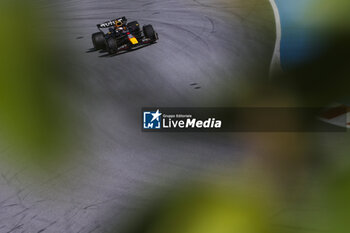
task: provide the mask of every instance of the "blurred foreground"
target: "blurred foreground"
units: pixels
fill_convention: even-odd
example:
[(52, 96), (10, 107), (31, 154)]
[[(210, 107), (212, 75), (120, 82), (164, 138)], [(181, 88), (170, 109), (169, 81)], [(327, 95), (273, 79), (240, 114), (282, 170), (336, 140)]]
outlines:
[[(123, 203), (107, 211), (104, 229), (108, 229), (112, 232), (143, 233), (295, 233), (317, 232), (344, 233), (349, 232), (350, 202), (350, 147), (348, 134), (263, 133), (253, 134), (232, 135), (232, 140), (241, 139), (243, 148), (238, 167), (234, 158), (226, 162), (228, 169), (218, 170), (222, 175), (215, 177), (203, 174), (197, 176), (189, 174), (166, 189), (154, 187), (155, 192), (141, 195), (148, 203), (137, 209), (137, 215), (121, 211)], [(38, 2), (4, 0), (0, 6), (0, 24), (3, 32), (17, 32), (4, 35), (0, 38), (0, 125), (2, 168), (8, 164), (18, 169), (19, 164), (30, 164), (29, 169), (38, 172), (43, 177), (73, 158), (75, 146), (81, 140), (75, 132), (78, 122), (69, 104), (76, 102), (67, 93), (76, 91), (72, 83), (73, 75), (68, 60), (72, 59), (65, 49), (63, 56), (59, 39), (48, 28), (54, 16), (40, 8)], [(350, 80), (348, 76), (350, 47), (349, 42), (350, 34), (348, 10), (350, 5), (344, 0), (331, 1), (320, 0), (316, 10), (310, 9), (307, 13), (313, 20), (304, 19), (312, 23), (311, 27), (327, 39), (327, 43), (317, 57), (296, 66), (287, 73), (279, 74), (269, 79), (267, 74), (255, 73), (253, 67), (249, 81), (243, 82), (239, 92), (230, 98), (224, 97), (216, 99), (217, 103), (235, 106), (317, 106), (327, 106), (335, 102), (348, 104)], [(95, 180), (93, 168), (89, 167), (89, 174), (77, 174), (75, 182), (69, 183), (74, 177), (66, 177), (64, 203), (73, 210), (80, 209), (73, 215), (85, 218), (88, 209), (94, 208), (96, 204), (85, 206), (69, 195), (81, 186), (84, 194), (90, 191), (84, 185), (84, 175), (93, 181), (95, 189), (100, 190), (102, 185)], [(20, 204), (1, 202), (0, 215), (10, 218), (23, 212), (5, 209), (14, 206), (30, 211), (32, 207), (23, 206), (23, 198), (18, 197)], [(119, 169), (113, 177), (110, 172), (117, 168), (102, 167), (103, 176), (106, 181), (120, 179)], [(138, 154), (128, 137), (130, 132), (123, 132), (124, 139), (133, 157)], [(8, 179), (3, 168), (1, 174), (5, 184), (11, 185), (17, 174)], [(145, 141), (142, 150), (155, 153), (156, 148), (149, 146)], [(49, 182), (51, 178), (44, 182), (33, 184), (39, 190)], [(104, 145), (113, 153), (118, 154), (119, 148), (112, 150), (108, 140)], [(123, 179), (133, 184), (138, 181), (131, 175)], [(71, 212), (60, 211), (63, 217), (69, 220)], [(137, 170), (134, 163), (128, 163), (127, 170)], [(58, 189), (55, 182), (50, 188), (53, 193)], [(149, 181), (142, 180), (142, 186), (149, 187)], [(115, 216), (126, 220), (116, 224)], [(109, 159), (102, 154), (102, 160), (108, 164)], [(14, 230), (27, 232), (18, 225)], [(23, 188), (15, 190), (19, 197)], [(146, 157), (142, 162), (146, 164), (151, 162)], [(45, 226), (56, 223), (43, 221)], [(169, 175), (166, 166), (163, 176)], [(50, 217), (50, 206), (45, 206)], [(188, 149), (189, 153), (197, 153), (195, 150)], [(138, 171), (143, 175), (149, 170)], [(109, 196), (110, 201), (119, 197)], [(89, 197), (89, 201), (93, 202), (95, 197)], [(94, 232), (105, 232), (95, 228)], [(156, 138), (162, 142), (163, 136)], [(120, 188), (107, 186), (107, 189)], [(200, 152), (194, 156), (202, 157)], [(89, 232), (82, 227), (82, 232)]]
[(69, 63), (67, 63), (69, 52), (60, 50), (65, 46), (59, 44), (62, 37), (52, 31), (53, 22), (57, 20), (52, 12), (43, 10), (39, 1), (4, 0), (0, 5), (0, 23), (2, 30), (2, 35), (0, 39), (0, 108), (1, 148), (6, 155), (3, 162), (26, 163), (40, 170), (46, 166), (56, 167), (67, 158), (65, 158), (72, 146), (71, 142), (74, 130), (73, 122), (74, 122), (68, 96), (73, 82)]

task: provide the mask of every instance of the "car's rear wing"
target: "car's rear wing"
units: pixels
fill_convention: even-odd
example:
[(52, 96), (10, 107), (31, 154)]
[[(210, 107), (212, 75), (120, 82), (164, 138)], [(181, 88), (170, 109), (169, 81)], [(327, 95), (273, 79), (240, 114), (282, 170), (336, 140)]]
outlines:
[(97, 24), (98, 29), (104, 28), (108, 28), (113, 26), (117, 23), (116, 22), (120, 21), (118, 22), (126, 23), (127, 21), (126, 17), (123, 17), (115, 19), (102, 23), (103, 24)]

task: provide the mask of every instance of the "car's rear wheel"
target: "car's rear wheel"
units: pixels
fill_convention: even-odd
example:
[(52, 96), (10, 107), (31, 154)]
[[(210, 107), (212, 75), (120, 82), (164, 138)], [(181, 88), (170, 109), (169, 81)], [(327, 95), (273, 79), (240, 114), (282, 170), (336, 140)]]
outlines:
[(106, 49), (109, 54), (114, 54), (118, 52), (118, 44), (116, 39), (114, 38), (110, 38), (106, 40)]
[(92, 34), (92, 40), (94, 47), (96, 50), (105, 49), (105, 37), (104, 33), (100, 32), (99, 32)]
[(144, 26), (143, 27), (143, 31), (146, 38), (150, 39), (152, 43), (156, 41), (157, 39), (158, 41), (158, 35), (154, 30), (153, 26), (151, 25), (146, 25)]

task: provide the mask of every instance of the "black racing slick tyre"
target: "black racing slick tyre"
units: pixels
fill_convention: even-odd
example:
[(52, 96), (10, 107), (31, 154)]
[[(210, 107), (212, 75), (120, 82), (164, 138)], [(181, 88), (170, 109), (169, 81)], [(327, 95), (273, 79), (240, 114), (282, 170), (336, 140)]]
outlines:
[(152, 42), (152, 43), (156, 41), (157, 39), (158, 41), (158, 35), (154, 30), (152, 25), (145, 25), (144, 27), (143, 25), (143, 30), (145, 37), (151, 40)]
[(106, 49), (109, 54), (114, 54), (118, 52), (118, 44), (116, 39), (114, 38), (110, 38), (106, 40)]
[(96, 50), (105, 49), (105, 37), (104, 33), (100, 32), (99, 32), (92, 34), (92, 40), (94, 47)]

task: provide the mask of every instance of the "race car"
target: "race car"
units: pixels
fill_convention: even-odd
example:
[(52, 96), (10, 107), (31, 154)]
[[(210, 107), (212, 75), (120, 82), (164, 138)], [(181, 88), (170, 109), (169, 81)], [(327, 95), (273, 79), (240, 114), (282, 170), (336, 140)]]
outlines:
[[(133, 48), (155, 43), (159, 38), (152, 25), (144, 25), (141, 31), (140, 25), (137, 21), (133, 21), (128, 24), (126, 17), (123, 17), (115, 19), (97, 25), (99, 32), (92, 34), (92, 40), (95, 50), (106, 50), (110, 54), (115, 54), (121, 51), (125, 50), (129, 50), (133, 49)], [(108, 31), (106, 32), (103, 31), (108, 29)]]

